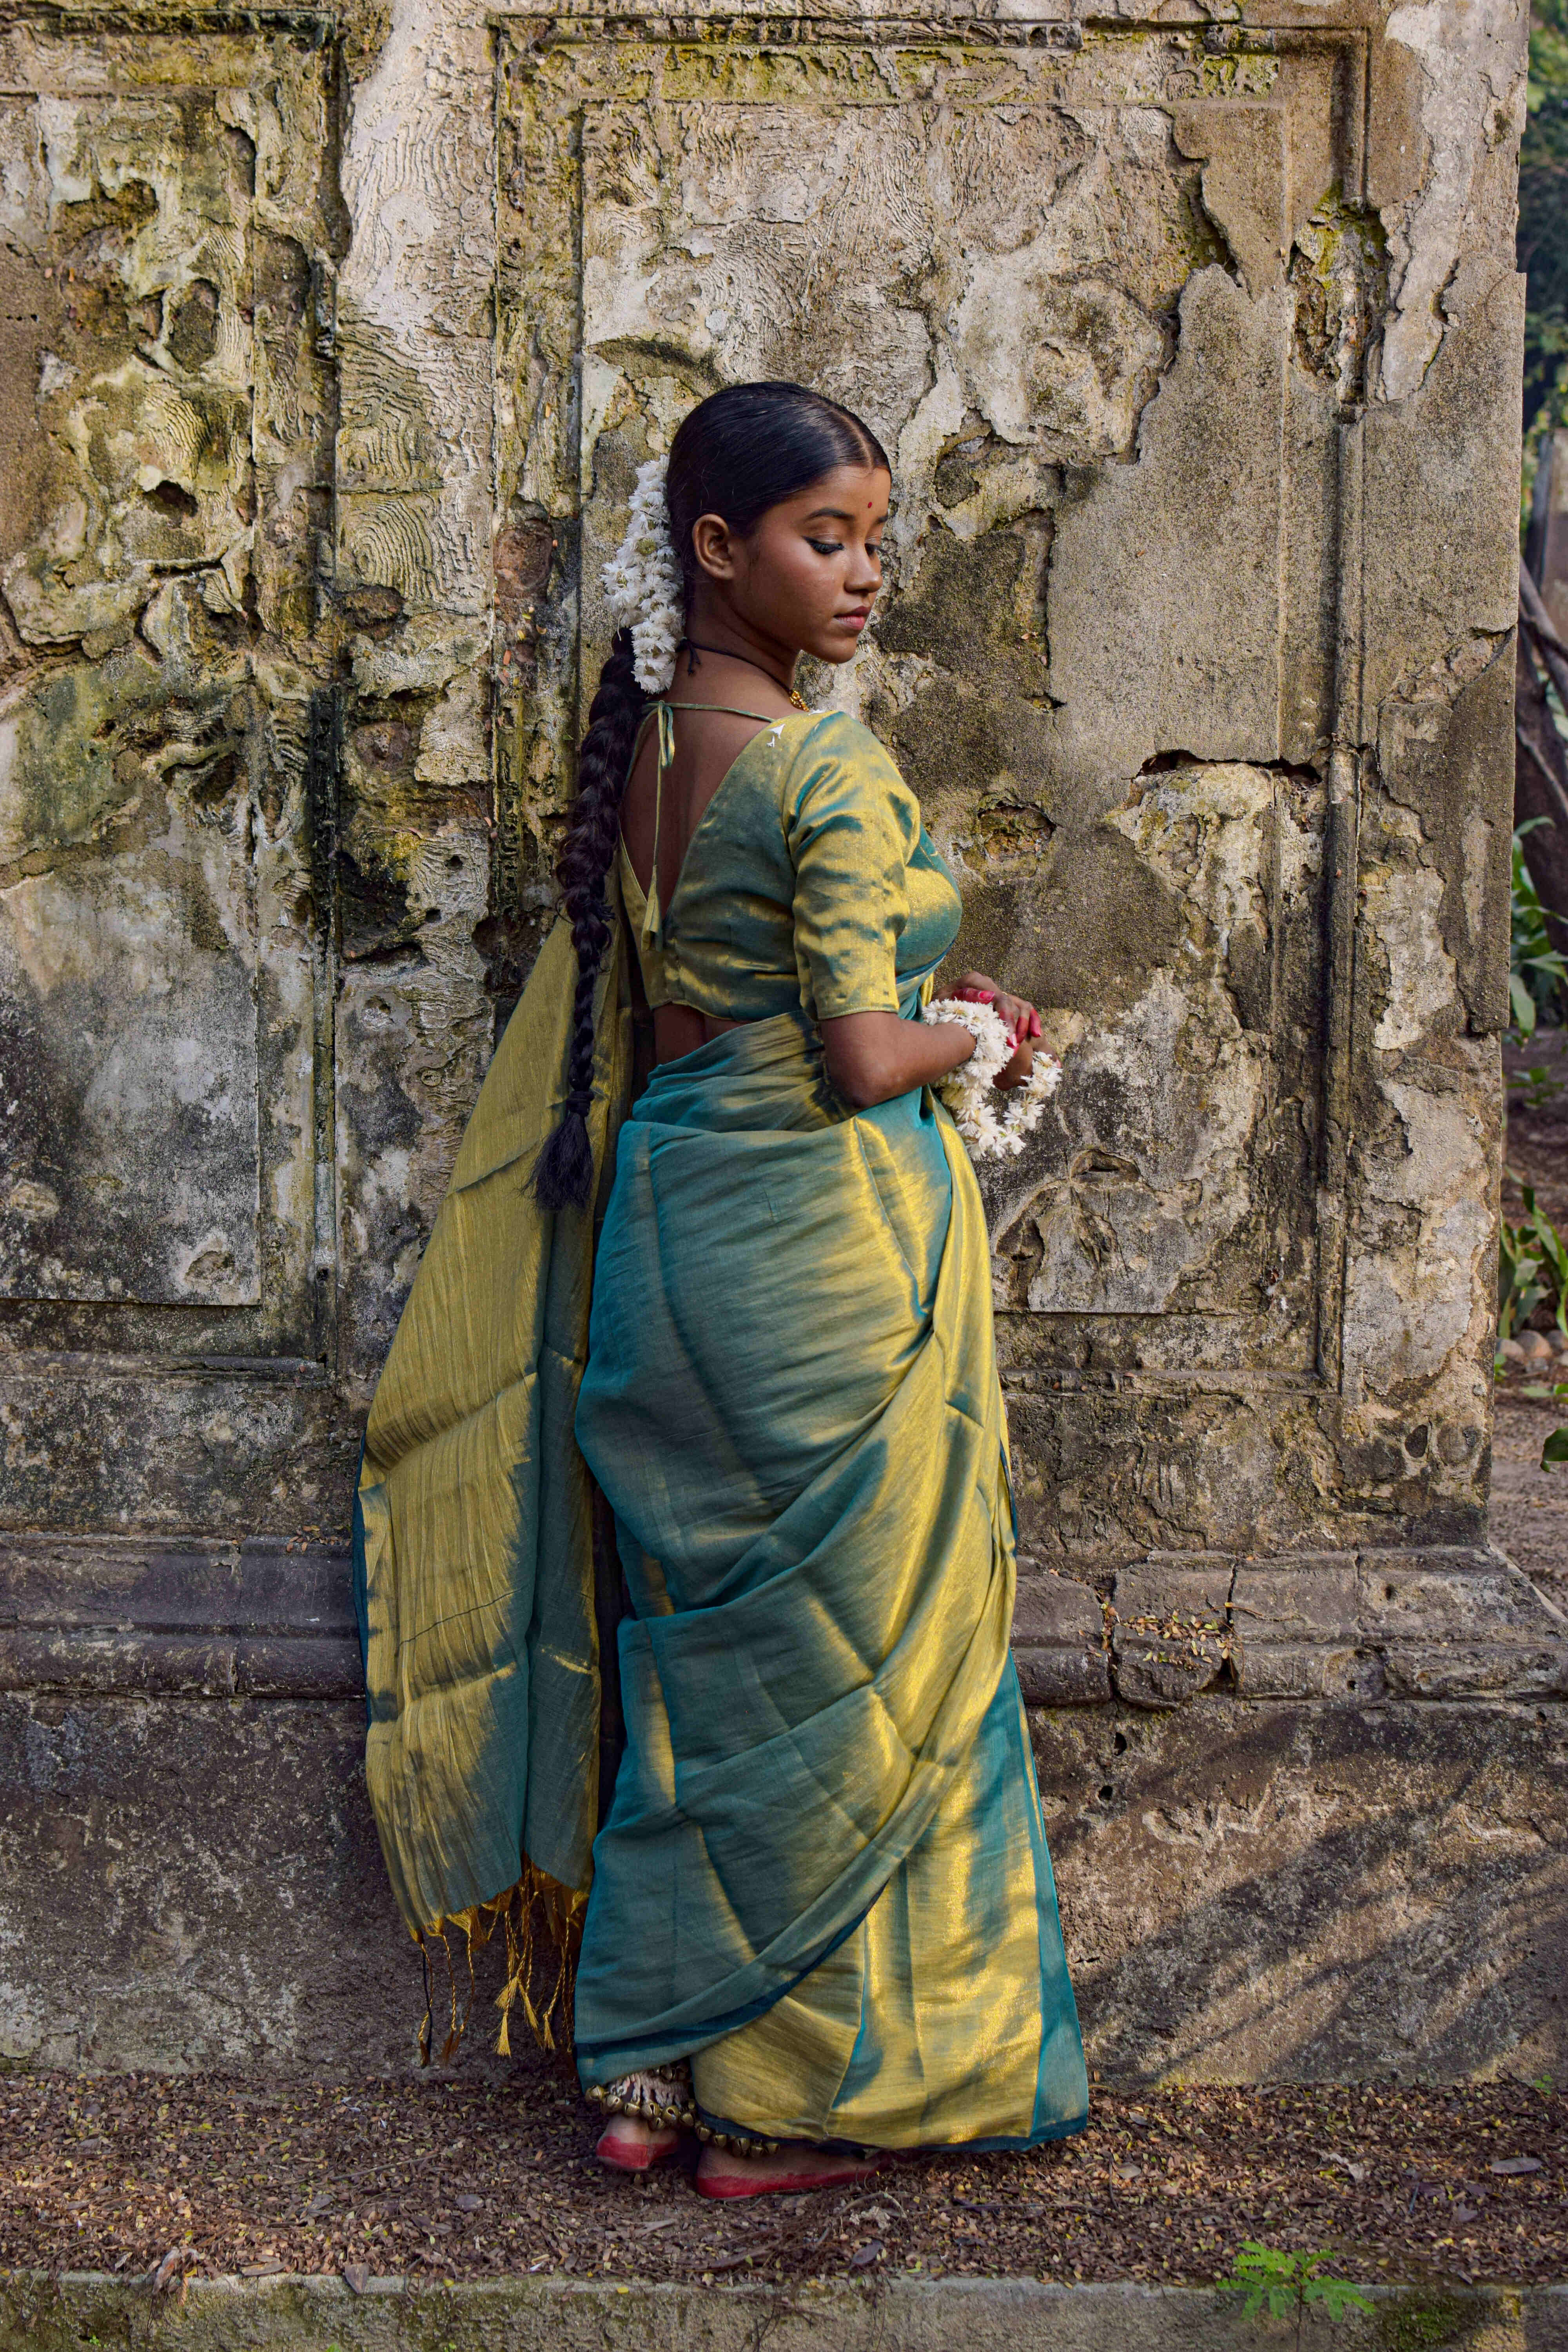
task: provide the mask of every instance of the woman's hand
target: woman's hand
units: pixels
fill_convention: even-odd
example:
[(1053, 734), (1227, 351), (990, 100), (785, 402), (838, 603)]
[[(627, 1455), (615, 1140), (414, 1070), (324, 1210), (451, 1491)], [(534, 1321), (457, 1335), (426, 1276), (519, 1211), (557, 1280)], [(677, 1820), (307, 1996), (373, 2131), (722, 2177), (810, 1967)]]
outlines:
[(960, 996), (990, 1003), (1005, 1024), (1016, 1051), (993, 1082), (999, 1090), (1009, 1090), (1026, 1082), (1032, 1074), (1034, 1044), (1042, 1034), (1040, 1017), (1036, 1008), (1027, 1001), (1003, 991), (987, 975), (973, 971), (965, 973), (954, 993)]

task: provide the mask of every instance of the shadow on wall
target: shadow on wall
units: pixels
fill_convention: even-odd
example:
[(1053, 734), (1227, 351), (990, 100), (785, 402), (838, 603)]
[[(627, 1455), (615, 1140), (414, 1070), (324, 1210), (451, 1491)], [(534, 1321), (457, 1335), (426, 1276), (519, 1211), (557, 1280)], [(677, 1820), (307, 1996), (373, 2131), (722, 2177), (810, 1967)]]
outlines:
[(1561, 2074), (1568, 2056), (1562, 1956), (1568, 1944), (1568, 1731), (1558, 1708), (1501, 1704), (1313, 1707), (1200, 1700), (1175, 1713), (1054, 1709), (1032, 1717), (1047, 1827), (1090, 2062), (1121, 2079), (1299, 2080)]

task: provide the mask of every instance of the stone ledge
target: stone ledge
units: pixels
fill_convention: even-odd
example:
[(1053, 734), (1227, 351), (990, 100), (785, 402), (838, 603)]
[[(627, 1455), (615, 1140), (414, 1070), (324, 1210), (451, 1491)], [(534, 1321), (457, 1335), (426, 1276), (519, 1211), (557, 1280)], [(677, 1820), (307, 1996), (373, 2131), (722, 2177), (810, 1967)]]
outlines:
[[(1115, 1569), (1109, 1604), (1089, 1583), (1025, 1560), (1019, 1570), (1013, 1641), (1025, 1702), (1033, 1706), (1106, 1705), (1115, 1696), (1141, 1707), (1167, 1708), (1219, 1687), (1247, 1698), (1365, 1704), (1388, 1696), (1430, 1699), (1568, 1697), (1568, 1620), (1500, 1551), (1479, 1547), (1425, 1547), (1240, 1559), (1219, 1553), (1152, 1553)], [(362, 1676), (346, 1553), (341, 1547), (259, 1538), (238, 1541), (0, 1535), (0, 1690), (205, 1698), (337, 1699), (359, 1694)]]
[[(763, 2341), (775, 2352), (1226, 2352), (1268, 2343), (1279, 2333), (1243, 2320), (1236, 2305), (1205, 2287), (1152, 2287), (1124, 2281), (1063, 2286), (1028, 2278), (809, 2283), (773, 2287), (595, 2284), (558, 2277), (515, 2277), (441, 2286), (374, 2278), (358, 2295), (334, 2276), (192, 2280), (183, 2298), (104, 2273), (14, 2273), (0, 2278), (0, 2352), (75, 2352), (86, 2341), (137, 2343), (171, 2322), (185, 2352), (228, 2352), (238, 2341), (258, 2352), (330, 2344), (345, 2352), (596, 2352), (618, 2344), (644, 2352), (752, 2352)], [(1568, 2287), (1367, 2288), (1374, 2315), (1352, 2325), (1308, 2324), (1298, 2340), (1311, 2352), (1408, 2341), (1475, 2352), (1568, 2352)]]
[(1387, 1695), (1432, 1700), (1484, 1696), (1520, 1699), (1568, 1696), (1568, 1621), (1502, 1553), (1479, 1546), (1306, 1554), (1233, 1561), (1221, 1555), (1152, 1554), (1117, 1571), (1113, 1587), (1112, 1678), (1118, 1696), (1134, 1705), (1159, 1707), (1179, 1704), (1217, 1683), (1227, 1668), (1237, 1696), (1247, 1698), (1319, 1698), (1364, 1704)]
[(0, 1629), (0, 1691), (59, 1691), (88, 1696), (151, 1695), (200, 1698), (342, 1698), (363, 1691), (363, 1672), (357, 1640), (325, 1636), (266, 1635), (239, 1640), (218, 1637), (148, 1634), (135, 1628), (91, 1627), (54, 1633), (34, 1629)]
[(165, 1696), (341, 1698), (363, 1690), (363, 1674), (350, 1593), (350, 1558), (342, 1546), (280, 1538), (174, 1540), (42, 1535), (0, 1536), (0, 1690)]

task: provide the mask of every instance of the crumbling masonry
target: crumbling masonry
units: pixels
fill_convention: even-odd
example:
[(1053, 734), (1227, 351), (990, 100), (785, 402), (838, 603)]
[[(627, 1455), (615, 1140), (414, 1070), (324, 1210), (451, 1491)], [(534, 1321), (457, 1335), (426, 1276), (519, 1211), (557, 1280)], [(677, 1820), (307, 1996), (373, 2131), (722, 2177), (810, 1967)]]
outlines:
[(834, 694), (890, 741), (965, 889), (965, 951), (1053, 1010), (1068, 1075), (1043, 1131), (987, 1188), (1024, 1540), (1016, 1635), (1091, 2057), (1108, 2071), (1238, 2076), (1563, 2068), (1568, 1627), (1486, 1540), (1510, 809), (1521, 298), (1511, 244), (1525, 26), (1516, 0), (1318, 0), (1085, 18), (994, 5), (921, 18), (844, 6), (547, 16), (398, 0), (395, 12), (14, 7), (0, 33), (0, 2047), (62, 2063), (403, 2064), (418, 1969), (389, 1906), (364, 1803), (343, 1543), (361, 1415), (495, 1038), (546, 924), (574, 733), (606, 635), (596, 580), (638, 464), (697, 395), (740, 376), (801, 376), (864, 410), (898, 457), (887, 607)]

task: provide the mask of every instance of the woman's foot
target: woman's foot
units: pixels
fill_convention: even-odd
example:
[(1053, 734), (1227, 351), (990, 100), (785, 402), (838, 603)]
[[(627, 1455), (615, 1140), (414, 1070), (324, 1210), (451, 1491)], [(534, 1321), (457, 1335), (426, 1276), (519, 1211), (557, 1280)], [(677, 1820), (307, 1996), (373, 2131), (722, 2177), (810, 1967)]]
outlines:
[(676, 2153), (681, 2135), (676, 2126), (655, 2126), (634, 2116), (619, 2115), (613, 2117), (597, 2141), (595, 2152), (600, 2161), (611, 2168), (637, 2174)]
[(786, 2143), (771, 2152), (742, 2156), (711, 2145), (704, 2147), (699, 2161), (696, 2182), (699, 2194), (714, 2199), (734, 2199), (773, 2193), (798, 2193), (865, 2180), (879, 2169), (880, 2158), (860, 2159), (804, 2143)]

